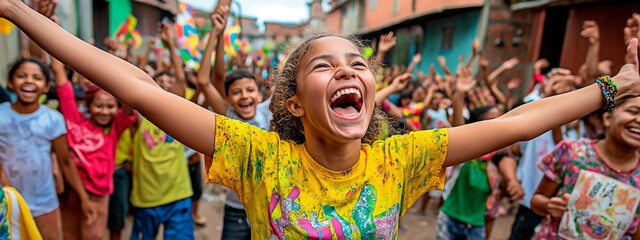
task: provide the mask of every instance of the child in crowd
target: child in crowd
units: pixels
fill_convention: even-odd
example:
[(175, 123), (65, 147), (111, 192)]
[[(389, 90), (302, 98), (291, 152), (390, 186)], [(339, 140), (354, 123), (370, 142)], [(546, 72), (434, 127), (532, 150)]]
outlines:
[[(215, 113), (228, 116), (227, 117), (245, 122), (264, 130), (268, 130), (270, 121), (272, 117), (269, 107), (270, 100), (262, 102), (262, 95), (258, 90), (258, 83), (253, 73), (243, 69), (234, 70), (224, 78), (224, 92), (220, 92), (214, 88), (215, 83), (220, 81), (220, 79), (213, 78), (214, 85), (210, 81), (210, 72), (211, 66), (203, 63), (198, 74), (198, 82), (199, 86), (206, 97), (207, 105), (211, 106)], [(227, 195), (224, 212), (224, 218), (222, 234), (222, 239), (250, 239), (250, 228), (245, 210), (237, 194), (232, 190), (227, 190)], [(227, 16), (226, 13), (224, 15), (216, 14), (212, 14), (211, 18), (213, 25), (211, 36), (217, 36), (223, 32)], [(203, 62), (210, 62), (212, 52), (215, 38), (211, 37), (207, 43), (203, 57)]]
[[(490, 234), (493, 221), (497, 209), (496, 205), (502, 176), (508, 180), (507, 192), (514, 200), (522, 197), (523, 191), (517, 180), (515, 172), (516, 168), (516, 163), (514, 159), (503, 153), (506, 152), (502, 149), (460, 165), (454, 166), (451, 175), (445, 187), (444, 202), (439, 214), (436, 239), (484, 239)], [(458, 71), (454, 97), (452, 123), (456, 126), (462, 125), (464, 121), (463, 112), (465, 97), (475, 84), (468, 68), (463, 68)], [(502, 114), (496, 106), (484, 106), (470, 111), (468, 124), (497, 118)], [(488, 161), (493, 158), (494, 162)]]
[[(360, 53), (363, 47), (356, 41), (332, 35), (317, 35), (304, 40), (292, 51), (276, 81), (270, 109), (274, 113), (270, 132), (212, 113), (178, 96), (170, 94), (158, 87), (151, 78), (138, 68), (82, 42), (17, 0), (0, 0), (0, 15), (12, 21), (45, 50), (127, 104), (139, 110), (141, 114), (172, 136), (199, 152), (214, 158), (206, 163), (207, 181), (221, 183), (237, 192), (251, 223), (252, 238), (260, 239), (309, 238), (376, 238), (387, 239), (396, 237), (398, 222), (413, 203), (426, 191), (442, 188), (445, 167), (461, 163), (517, 142), (530, 139), (556, 126), (581, 117), (603, 105), (611, 105), (613, 101), (636, 97), (640, 91), (640, 79), (637, 68), (637, 39), (632, 40), (628, 49), (628, 64), (610, 81), (591, 85), (575, 91), (526, 104), (497, 118), (449, 129), (415, 132), (378, 141), (379, 115), (374, 105), (375, 85), (373, 71)], [(229, 8), (222, 5), (215, 14), (223, 14)], [(612, 89), (616, 84), (619, 94), (602, 90)], [(86, 60), (100, 62), (99, 68)]]
[(39, 60), (32, 58), (23, 58), (15, 62), (9, 70), (8, 83), (9, 88), (18, 95), (15, 103), (6, 102), (0, 105), (0, 137), (0, 158), (12, 185), (22, 194), (33, 214), (36, 224), (45, 239), (61, 239), (62, 229), (59, 206), (53, 179), (50, 152), (54, 152), (66, 179), (77, 194), (80, 202), (76, 202), (75, 208), (83, 211), (86, 223), (93, 223), (97, 215), (98, 207), (90, 198), (79, 176), (75, 165), (69, 155), (64, 118), (59, 112), (46, 108), (38, 103), (39, 96), (49, 90), (52, 76), (50, 68)]
[[(567, 205), (576, 184), (581, 171), (586, 171), (598, 173), (612, 178), (640, 189), (640, 184), (637, 180), (640, 176), (638, 161), (640, 157), (638, 150), (640, 146), (640, 137), (638, 132), (640, 113), (640, 98), (636, 97), (617, 102), (616, 107), (609, 112), (604, 113), (603, 118), (606, 130), (604, 139), (567, 139), (558, 144), (555, 149), (538, 163), (538, 167), (543, 171), (545, 177), (541, 180), (537, 190), (531, 201), (532, 208), (537, 214), (549, 216), (536, 236), (540, 239), (558, 239), (558, 232), (559, 220), (567, 209)], [(629, 226), (620, 239), (636, 239), (640, 234), (637, 230), (640, 209), (638, 207), (631, 222), (626, 222)], [(585, 229), (582, 234), (588, 234)]]
[(135, 125), (123, 131), (116, 147), (115, 164), (115, 169), (113, 175), (113, 192), (109, 199), (107, 226), (110, 232), (110, 240), (119, 240), (121, 237), (121, 233), (125, 226), (125, 220), (129, 212), (131, 189), (131, 163), (133, 158), (133, 154), (131, 130), (135, 128)]
[[(135, 126), (136, 131), (132, 133), (133, 137), (132, 176), (131, 203), (133, 207), (134, 220), (131, 239), (155, 239), (161, 224), (164, 228), (163, 239), (194, 239), (194, 225), (192, 215), (192, 202), (190, 198), (193, 194), (185, 154), (185, 146), (171, 135), (166, 133), (144, 117), (140, 117)], [(169, 48), (171, 62), (175, 74), (165, 71), (161, 71), (154, 76), (155, 82), (150, 82), (163, 91), (163, 95), (170, 92), (169, 96), (184, 100), (186, 84), (185, 77), (179, 58), (175, 52), (175, 44), (169, 24), (163, 24), (160, 34), (160, 38)]]
[[(490, 229), (485, 229), (485, 225), (490, 228), (493, 218), (489, 217), (488, 222), (486, 216), (488, 199), (498, 190), (502, 177), (497, 173), (502, 173), (507, 180), (515, 186), (509, 186), (514, 200), (520, 199), (524, 193), (516, 177), (516, 161), (507, 155), (494, 152), (465, 163), (447, 181), (454, 181), (453, 188), (449, 191), (438, 216), (438, 223), (436, 239), (485, 239)], [(498, 118), (501, 114), (496, 106), (484, 106), (470, 111), (469, 123)], [(498, 170), (494, 170), (497, 166)]]
[(115, 163), (116, 146), (124, 130), (128, 128), (133, 124), (136, 117), (131, 108), (125, 105), (120, 110), (118, 101), (110, 94), (94, 85), (89, 85), (85, 90), (85, 101), (91, 118), (86, 118), (77, 107), (71, 84), (67, 77), (63, 64), (52, 57), (52, 68), (55, 75), (56, 90), (60, 103), (60, 110), (65, 118), (68, 133), (67, 138), (70, 149), (70, 155), (76, 166), (86, 189), (89, 193), (89, 199), (98, 206), (97, 219), (89, 224), (77, 207), (80, 199), (78, 194), (72, 189), (67, 189), (61, 196), (61, 210), (63, 222), (64, 239), (101, 239), (106, 229), (109, 200), (109, 195), (113, 193), (113, 178)]

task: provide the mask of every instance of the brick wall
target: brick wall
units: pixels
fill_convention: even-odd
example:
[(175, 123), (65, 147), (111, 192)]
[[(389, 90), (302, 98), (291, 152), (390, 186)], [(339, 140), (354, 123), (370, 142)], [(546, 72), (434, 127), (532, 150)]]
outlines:
[(300, 35), (303, 29), (302, 25), (291, 24), (271, 22), (265, 22), (265, 34), (268, 38), (272, 38), (276, 42), (280, 42), (292, 36)]
[[(538, 10), (529, 10), (511, 11), (508, 5), (501, 0), (490, 0), (490, 9), (487, 27), (487, 30), (482, 49), (485, 56), (489, 62), (489, 71), (493, 71), (505, 61), (512, 57), (516, 57), (520, 60), (520, 64), (510, 71), (502, 75), (498, 80), (503, 83), (514, 77), (522, 79), (523, 83), (519, 91), (514, 92), (514, 97), (521, 97), (531, 77), (532, 71), (532, 64), (535, 59), (539, 50), (534, 49), (540, 44), (536, 44), (538, 33), (532, 34), (540, 29), (539, 22), (535, 20), (541, 16), (535, 12)], [(521, 37), (520, 42), (514, 41), (517, 31), (521, 32)], [(496, 43), (501, 41), (501, 45)]]

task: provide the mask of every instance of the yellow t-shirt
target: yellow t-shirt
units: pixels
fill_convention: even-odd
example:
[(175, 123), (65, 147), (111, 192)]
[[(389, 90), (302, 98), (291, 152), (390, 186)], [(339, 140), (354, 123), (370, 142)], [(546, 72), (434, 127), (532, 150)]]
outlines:
[(132, 177), (133, 183), (131, 193), (131, 202), (133, 206), (143, 208), (154, 207), (169, 203), (189, 197), (193, 194), (186, 161), (184, 155), (184, 145), (171, 137), (147, 120), (143, 118), (138, 129), (133, 138), (133, 150)]
[(126, 128), (123, 132), (117, 144), (116, 148), (115, 163), (116, 165), (120, 165), (124, 163), (126, 161), (131, 161), (132, 159), (133, 152), (132, 143), (131, 133), (130, 128)]
[(252, 239), (300, 239), (304, 238), (341, 239), (396, 239), (397, 224), (401, 217), (422, 194), (434, 189), (442, 189), (445, 175), (442, 166), (447, 151), (448, 137), (447, 129), (414, 132), (408, 135), (395, 136), (371, 145), (363, 144), (360, 150), (360, 160), (351, 168), (344, 171), (331, 171), (321, 166), (308, 155), (304, 144), (296, 144), (292, 141), (281, 141), (276, 133), (264, 131), (256, 127), (218, 115), (216, 119), (215, 146), (212, 165), (206, 175), (206, 181), (225, 185), (237, 193), (246, 210), (251, 227)]

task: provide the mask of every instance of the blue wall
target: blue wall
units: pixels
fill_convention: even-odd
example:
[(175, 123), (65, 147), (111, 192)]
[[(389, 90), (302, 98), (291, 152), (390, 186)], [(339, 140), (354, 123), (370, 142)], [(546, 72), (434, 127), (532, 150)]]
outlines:
[[(461, 54), (465, 54), (468, 61), (471, 52), (471, 45), (476, 36), (480, 13), (480, 9), (473, 9), (466, 12), (456, 14), (437, 19), (431, 20), (424, 25), (424, 38), (422, 52), (423, 59), (418, 68), (427, 73), (430, 63), (434, 63), (438, 72), (442, 74), (442, 70), (437, 63), (437, 57), (442, 56), (446, 57), (447, 67), (454, 72), (458, 64), (458, 60)], [(454, 26), (453, 42), (450, 50), (441, 51), (442, 37), (442, 29), (446, 26)]]

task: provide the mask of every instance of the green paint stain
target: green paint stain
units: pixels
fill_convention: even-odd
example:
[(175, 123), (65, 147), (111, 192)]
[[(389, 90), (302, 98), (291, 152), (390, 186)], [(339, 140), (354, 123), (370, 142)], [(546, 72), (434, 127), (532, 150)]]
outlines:
[(376, 226), (373, 217), (373, 210), (375, 209), (376, 201), (376, 194), (375, 190), (372, 185), (367, 184), (363, 188), (357, 202), (354, 207), (353, 213), (352, 214), (356, 225), (360, 233), (361, 239), (374, 239), (376, 232)]

